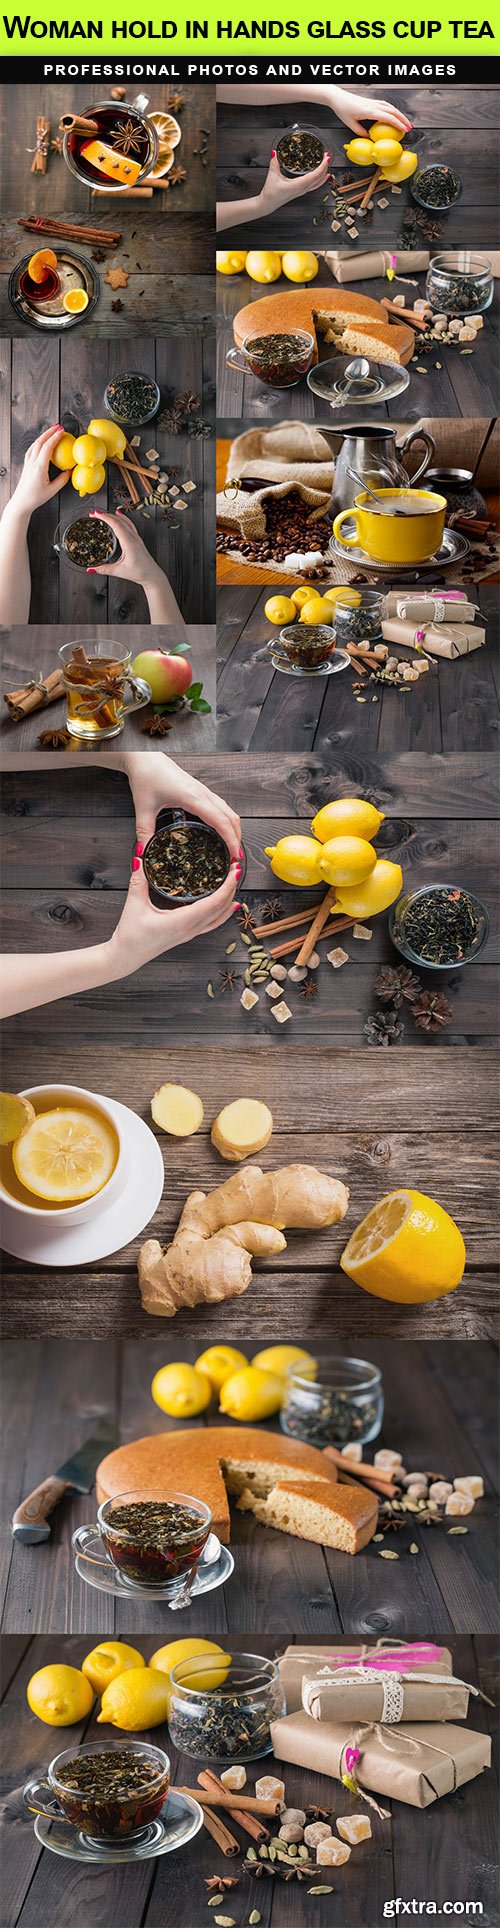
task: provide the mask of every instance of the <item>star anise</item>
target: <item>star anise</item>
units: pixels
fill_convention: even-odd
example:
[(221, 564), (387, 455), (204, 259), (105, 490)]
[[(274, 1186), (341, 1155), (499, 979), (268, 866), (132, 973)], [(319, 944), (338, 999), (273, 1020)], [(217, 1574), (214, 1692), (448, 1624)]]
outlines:
[(173, 728), (172, 719), (166, 715), (158, 716), (154, 715), (145, 721), (141, 726), (142, 732), (151, 736), (161, 736), (165, 734)]
[(375, 980), (375, 988), (382, 1001), (389, 1003), (398, 1009), (405, 999), (413, 1005), (421, 989), (421, 979), (407, 967), (396, 968), (389, 965), (381, 965)]
[(185, 104), (185, 98), (182, 93), (175, 92), (168, 98), (167, 107), (174, 115), (182, 111)]
[(111, 130), (110, 140), (114, 150), (126, 156), (130, 154), (140, 154), (142, 143), (142, 130), (136, 127), (132, 119), (127, 119), (124, 124), (119, 124)]
[(267, 923), (272, 923), (279, 917), (282, 909), (280, 898), (276, 897), (269, 897), (265, 902), (262, 908), (260, 915), (262, 922)]
[(307, 1000), (314, 999), (317, 997), (318, 988), (314, 978), (310, 975), (299, 983), (298, 989), (301, 997)]
[(369, 1016), (363, 1028), (369, 1046), (378, 1046), (387, 1047), (402, 1040), (404, 1031), (404, 1026), (394, 1007), (386, 1011), (381, 1011)]
[(238, 1885), (239, 1878), (235, 1876), (221, 1876), (216, 1875), (203, 1879), (208, 1890), (229, 1890), (234, 1888)]
[(253, 931), (254, 927), (254, 914), (250, 907), (245, 902), (241, 906), (241, 916), (238, 917), (237, 922), (242, 931)]
[(63, 728), (56, 728), (54, 729), (41, 732), (38, 739), (40, 746), (44, 748), (51, 748), (56, 750), (69, 748), (72, 740), (68, 731)]
[(98, 263), (103, 263), (106, 258), (106, 253), (104, 249), (100, 248), (96, 248), (92, 253), (92, 260)]
[(124, 304), (119, 297), (117, 299), (111, 302), (111, 311), (117, 313), (123, 312), (124, 308)]
[(452, 1016), (452, 1007), (444, 994), (428, 992), (422, 992), (413, 1008), (413, 1016), (416, 1027), (427, 1032), (439, 1031), (444, 1028), (450, 1023)]
[(219, 970), (220, 987), (219, 988), (222, 995), (226, 990), (233, 991), (240, 978), (241, 974), (230, 967), (222, 967)]
[(182, 182), (186, 177), (186, 170), (179, 165), (175, 165), (170, 171), (167, 177), (167, 182), (170, 188)]
[(57, 136), (51, 140), (51, 151), (62, 155), (63, 147), (63, 136)]

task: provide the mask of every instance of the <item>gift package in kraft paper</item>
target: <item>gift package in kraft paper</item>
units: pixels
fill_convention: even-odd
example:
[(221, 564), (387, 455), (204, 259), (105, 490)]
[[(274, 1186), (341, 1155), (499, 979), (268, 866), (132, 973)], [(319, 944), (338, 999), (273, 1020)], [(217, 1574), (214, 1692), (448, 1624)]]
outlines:
[(449, 1649), (429, 1642), (410, 1643), (390, 1638), (372, 1644), (349, 1642), (341, 1646), (334, 1643), (324, 1646), (303, 1644), (288, 1647), (279, 1660), (279, 1669), (285, 1695), (287, 1715), (302, 1709), (302, 1687), (304, 1678), (314, 1679), (326, 1665), (332, 1672), (352, 1666), (382, 1673), (398, 1671), (402, 1669), (453, 1677), (453, 1662)]
[(315, 1721), (377, 1721), (392, 1724), (408, 1721), (424, 1722), (457, 1721), (467, 1718), (470, 1691), (468, 1684), (445, 1672), (406, 1668), (404, 1663), (397, 1669), (368, 1669), (362, 1664), (348, 1664), (336, 1670), (318, 1669), (314, 1676), (304, 1675), (302, 1687), (302, 1707)]
[(345, 1723), (317, 1722), (303, 1710), (279, 1719), (270, 1725), (275, 1758), (334, 1778), (354, 1777), (360, 1796), (371, 1790), (423, 1810), (446, 1794), (452, 1793), (480, 1774), (491, 1763), (491, 1741), (487, 1735), (450, 1723), (425, 1723), (391, 1727), (378, 1723)]

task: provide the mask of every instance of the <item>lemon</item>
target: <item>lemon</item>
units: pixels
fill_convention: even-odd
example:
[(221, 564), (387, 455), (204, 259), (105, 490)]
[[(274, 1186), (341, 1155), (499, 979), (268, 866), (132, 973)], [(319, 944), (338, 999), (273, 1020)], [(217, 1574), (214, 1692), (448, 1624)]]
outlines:
[(302, 586), (298, 588), (291, 593), (291, 600), (295, 607), (295, 610), (300, 610), (306, 603), (310, 601), (313, 593), (309, 587)]
[(368, 130), (370, 140), (374, 143), (379, 140), (389, 139), (390, 140), (398, 139), (396, 131), (393, 125), (380, 122), (375, 122)]
[(400, 162), (403, 150), (400, 142), (393, 135), (391, 139), (383, 138), (376, 141), (373, 146), (373, 159), (377, 167), (395, 166)]
[(251, 279), (259, 283), (270, 283), (278, 279), (281, 273), (281, 257), (277, 252), (270, 250), (253, 250), (247, 253), (245, 264), (246, 272)]
[(315, 596), (302, 605), (300, 610), (299, 621), (308, 624), (329, 624), (334, 622), (334, 608), (331, 602), (320, 596)]
[(126, 437), (119, 425), (110, 419), (99, 419), (93, 418), (88, 426), (88, 434), (104, 444), (107, 457), (123, 457), (126, 445)]
[(309, 886), (321, 882), (319, 862), (323, 854), (322, 846), (314, 839), (297, 834), (292, 834), (282, 838), (275, 847), (265, 847), (265, 854), (269, 857), (272, 871), (284, 881), (299, 886)]
[(363, 799), (349, 797), (332, 801), (320, 809), (313, 820), (311, 827), (314, 836), (323, 843), (327, 843), (330, 839), (346, 835), (372, 840), (376, 835), (385, 816), (375, 806)]
[(293, 622), (296, 618), (297, 613), (295, 603), (291, 598), (281, 595), (276, 595), (269, 598), (264, 607), (264, 612), (269, 621), (277, 626)]
[(375, 1296), (394, 1302), (414, 1304), (437, 1298), (455, 1289), (462, 1279), (466, 1260), (466, 1250), (461, 1232), (446, 1210), (431, 1198), (417, 1191), (402, 1189), (386, 1196), (377, 1202), (352, 1235), (341, 1256), (341, 1267), (348, 1276)]
[(13, 1144), (24, 1130), (35, 1118), (34, 1108), (29, 1101), (13, 1094), (0, 1092), (0, 1145), (4, 1146)]
[(23, 1186), (38, 1197), (56, 1203), (67, 1204), (92, 1197), (100, 1191), (112, 1174), (116, 1160), (116, 1148), (111, 1126), (106, 1120), (82, 1109), (60, 1107), (37, 1116), (13, 1146), (12, 1157), (17, 1177)]
[(251, 1365), (255, 1368), (259, 1368), (277, 1375), (284, 1380), (292, 1370), (300, 1372), (303, 1377), (314, 1380), (316, 1377), (318, 1362), (299, 1347), (285, 1344), (277, 1344), (262, 1350), (254, 1356)]
[(89, 294), (82, 288), (74, 288), (67, 291), (63, 296), (63, 306), (66, 311), (71, 314), (76, 314), (83, 313), (89, 305)]
[(191, 1418), (202, 1412), (210, 1402), (212, 1395), (211, 1381), (206, 1373), (200, 1372), (187, 1363), (173, 1362), (158, 1370), (152, 1381), (151, 1392), (154, 1401), (163, 1411), (176, 1418)]
[(74, 437), (66, 431), (61, 437), (50, 457), (50, 463), (58, 469), (62, 471), (73, 468), (75, 463), (74, 450)]
[(82, 1720), (91, 1710), (94, 1698), (92, 1686), (81, 1670), (66, 1664), (51, 1663), (43, 1667), (32, 1676), (27, 1686), (27, 1699), (31, 1710), (40, 1720), (50, 1726), (69, 1726)]
[(119, 1640), (111, 1640), (100, 1644), (87, 1655), (82, 1664), (82, 1673), (90, 1683), (96, 1695), (102, 1695), (109, 1683), (128, 1669), (146, 1667), (144, 1659), (138, 1650)]
[(339, 600), (347, 607), (358, 607), (362, 599), (360, 593), (353, 588), (346, 586), (339, 585), (323, 592), (323, 595), (326, 600), (335, 603)]
[(103, 439), (87, 432), (75, 439), (73, 446), (73, 453), (75, 464), (92, 467), (100, 465), (105, 461), (107, 452), (105, 443)]
[(356, 885), (349, 887), (341, 885), (337, 886), (337, 902), (342, 911), (358, 919), (373, 916), (385, 910), (399, 897), (403, 883), (401, 867), (385, 859), (377, 859), (371, 874)]
[(416, 152), (403, 149), (399, 160), (389, 168), (384, 167), (383, 171), (384, 179), (393, 184), (399, 184), (410, 178), (418, 166), (418, 156)]
[(105, 481), (105, 469), (103, 464), (92, 465), (78, 464), (73, 468), (71, 480), (73, 486), (78, 492), (81, 497), (98, 492), (102, 487)]
[(348, 160), (357, 165), (364, 166), (374, 164), (373, 143), (366, 137), (355, 137), (347, 144), (345, 144), (345, 150)]
[(308, 283), (315, 279), (319, 270), (319, 264), (317, 256), (308, 250), (300, 251), (291, 250), (284, 253), (282, 259), (282, 273), (292, 282), (301, 284)]
[(169, 1711), (169, 1699), (168, 1686), (163, 1673), (148, 1666), (128, 1668), (108, 1684), (103, 1693), (100, 1712), (97, 1718), (97, 1723), (108, 1723), (120, 1729), (133, 1732), (152, 1728), (167, 1720)]
[(247, 256), (247, 251), (235, 251), (227, 250), (216, 252), (216, 263), (217, 271), (223, 274), (229, 275), (240, 272), (244, 269)]
[(249, 1366), (230, 1376), (221, 1389), (220, 1398), (220, 1411), (235, 1420), (251, 1422), (262, 1420), (277, 1412), (281, 1405), (283, 1393), (283, 1379), (274, 1374), (253, 1366)]
[(355, 836), (344, 835), (331, 838), (323, 846), (323, 855), (320, 864), (321, 873), (331, 885), (356, 886), (367, 878), (376, 865), (376, 854), (371, 844), (366, 839)]
[(186, 1671), (186, 1679), (190, 1688), (201, 1690), (218, 1688), (225, 1682), (230, 1664), (232, 1658), (215, 1642), (197, 1637), (175, 1640), (157, 1650), (151, 1658), (150, 1667), (162, 1673), (167, 1682), (167, 1688), (170, 1696), (169, 1678), (173, 1668), (185, 1662), (190, 1664), (194, 1658), (206, 1656), (210, 1658), (205, 1671), (202, 1665), (199, 1669)]
[(209, 1377), (213, 1393), (218, 1393), (225, 1380), (229, 1377), (230, 1373), (248, 1365), (248, 1361), (245, 1355), (234, 1348), (222, 1345), (218, 1346), (214, 1345), (201, 1354), (195, 1364), (195, 1369)]

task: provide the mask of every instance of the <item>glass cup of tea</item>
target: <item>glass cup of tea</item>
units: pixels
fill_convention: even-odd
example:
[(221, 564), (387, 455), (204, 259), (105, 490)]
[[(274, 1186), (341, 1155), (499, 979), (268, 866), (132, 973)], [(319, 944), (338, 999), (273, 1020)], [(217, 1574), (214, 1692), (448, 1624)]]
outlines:
[[(89, 648), (89, 654), (83, 644), (69, 642), (60, 647), (58, 654), (62, 669), (67, 705), (67, 729), (71, 736), (82, 741), (95, 743), (119, 735), (124, 727), (125, 717), (143, 707), (151, 700), (151, 688), (146, 681), (131, 674), (131, 651), (127, 644), (96, 641)], [(132, 702), (125, 703), (125, 694), (127, 683), (133, 692)]]
[(164, 1751), (142, 1739), (127, 1738), (118, 1741), (92, 1742), (80, 1746), (74, 1745), (55, 1756), (44, 1775), (30, 1778), (23, 1791), (24, 1804), (30, 1812), (47, 1817), (50, 1821), (63, 1820), (78, 1830), (82, 1840), (113, 1842), (132, 1838), (154, 1821), (164, 1807), (170, 1784), (170, 1759)]
[(74, 1533), (73, 1544), (77, 1554), (90, 1562), (93, 1568), (114, 1569), (118, 1580), (140, 1589), (161, 1591), (172, 1607), (180, 1607), (189, 1602), (193, 1586), (211, 1531), (211, 1513), (209, 1507), (193, 1496), (172, 1490), (162, 1495), (136, 1489), (104, 1501), (98, 1508), (96, 1524), (81, 1525)]
[(314, 338), (309, 331), (295, 329), (245, 337), (240, 347), (229, 350), (226, 357), (227, 364), (252, 375), (268, 386), (274, 388), (284, 388), (297, 384), (308, 374), (313, 362), (315, 350)]
[(106, 101), (85, 107), (81, 115), (63, 115), (60, 124), (63, 135), (63, 156), (70, 171), (84, 186), (97, 192), (120, 193), (142, 184), (157, 161), (159, 148), (157, 130), (146, 112), (149, 100), (141, 94), (133, 103)]
[(22, 294), (31, 304), (54, 301), (60, 291), (60, 279), (56, 270), (49, 266), (46, 267), (45, 274), (41, 281), (35, 281), (31, 276), (27, 265), (21, 272), (19, 285)]

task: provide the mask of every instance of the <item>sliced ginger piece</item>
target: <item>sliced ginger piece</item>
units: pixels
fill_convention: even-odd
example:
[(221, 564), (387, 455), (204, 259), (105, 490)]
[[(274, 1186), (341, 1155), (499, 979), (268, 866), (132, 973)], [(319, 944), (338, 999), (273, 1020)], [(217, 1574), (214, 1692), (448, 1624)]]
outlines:
[(0, 1145), (5, 1146), (13, 1144), (28, 1125), (32, 1123), (35, 1117), (35, 1112), (31, 1102), (17, 1095), (4, 1092), (0, 1092)]
[(224, 1107), (213, 1123), (211, 1134), (212, 1142), (223, 1158), (230, 1162), (239, 1162), (263, 1149), (271, 1138), (274, 1123), (272, 1113), (265, 1103), (251, 1098), (241, 1098)]
[(167, 1083), (160, 1087), (153, 1096), (151, 1103), (152, 1120), (164, 1131), (175, 1137), (185, 1137), (193, 1135), (202, 1124), (204, 1113), (202, 1101), (196, 1093), (182, 1086)]

